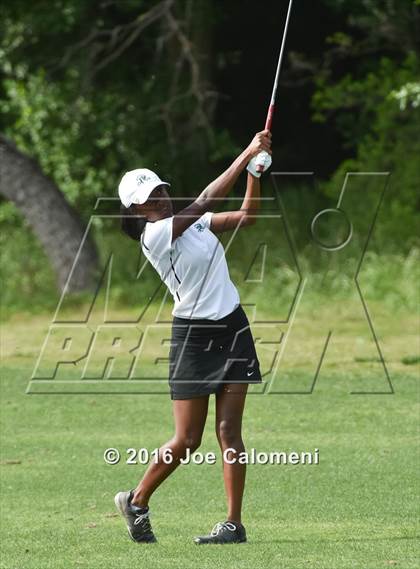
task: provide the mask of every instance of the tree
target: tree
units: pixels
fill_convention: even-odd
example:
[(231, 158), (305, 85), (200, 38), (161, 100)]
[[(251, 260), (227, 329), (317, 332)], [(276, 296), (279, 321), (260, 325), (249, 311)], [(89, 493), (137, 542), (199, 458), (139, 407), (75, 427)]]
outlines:
[[(97, 196), (115, 196), (119, 177), (124, 170), (142, 166), (155, 167), (160, 174), (187, 193), (193, 170), (203, 179), (206, 175), (208, 148), (215, 144), (211, 122), (216, 94), (210, 87), (209, 73), (202, 73), (208, 62), (195, 46), (205, 43), (206, 28), (203, 24), (202, 11), (210, 12), (211, 2), (203, 0), (200, 9), (189, 1), (177, 3), (171, 0), (132, 2), (103, 2), (60, 1), (53, 7), (47, 2), (33, 7), (25, 0), (18, 0), (2, 7), (0, 51), (0, 68), (2, 75), (2, 91), (0, 95), (0, 125), (7, 138), (2, 138), (2, 157), (4, 170), (1, 187), (3, 195), (14, 202), (36, 233), (50, 258), (62, 289), (83, 233), (83, 224), (76, 216), (87, 219)], [(97, 263), (96, 253), (91, 242), (73, 276), (71, 290), (81, 290), (92, 283), (92, 275)]]
[(231, 155), (234, 147), (225, 131), (215, 132), (212, 121), (218, 94), (211, 84), (211, 60), (207, 52), (214, 22), (211, 0), (177, 2), (170, 0), (131, 2), (82, 2), (75, 0), (63, 2), (63, 11), (44, 2), (31, 11), (26, 0), (19, 0), (4, 9), (3, 37), (0, 41), (0, 55), (4, 94), (0, 99), (1, 119), (6, 133), (20, 149), (38, 159), (44, 171), (51, 176), (73, 204), (84, 210), (97, 195), (115, 195), (117, 181), (124, 170), (148, 165), (173, 182), (184, 194), (208, 181), (211, 162)]
[(94, 245), (90, 239), (86, 241), (77, 256), (85, 233), (85, 229), (78, 215), (68, 203), (53, 181), (43, 173), (36, 162), (22, 153), (4, 136), (0, 136), (0, 193), (15, 204), (29, 224), (36, 236), (40, 241), (55, 271), (59, 288), (63, 290), (69, 276), (69, 271), (73, 270), (69, 285), (68, 292), (78, 292), (93, 288), (95, 281), (95, 274), (98, 264), (98, 256)]
[[(341, 162), (330, 180), (323, 185), (325, 193), (336, 196), (347, 171), (364, 172), (387, 171), (391, 173), (390, 187), (381, 210), (381, 215), (375, 231), (380, 243), (407, 249), (417, 244), (416, 229), (419, 208), (418, 191), (420, 144), (418, 134), (420, 126), (420, 44), (418, 31), (420, 27), (420, 11), (414, 0), (390, 0), (385, 3), (375, 0), (343, 0), (338, 3), (331, 0), (323, 0), (331, 9), (342, 13), (347, 17), (344, 27), (327, 37), (322, 62), (301, 65), (302, 59), (295, 57), (295, 68), (308, 76), (308, 68), (314, 77), (315, 91), (312, 98), (313, 120), (326, 123), (340, 134), (342, 148), (346, 150), (346, 158)], [(369, 186), (366, 182), (363, 204), (355, 192), (355, 199), (362, 211), (370, 197)]]

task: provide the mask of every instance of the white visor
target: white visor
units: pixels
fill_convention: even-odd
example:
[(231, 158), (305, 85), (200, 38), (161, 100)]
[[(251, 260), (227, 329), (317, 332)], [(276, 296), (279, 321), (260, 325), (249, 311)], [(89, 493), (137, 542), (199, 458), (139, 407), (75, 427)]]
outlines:
[(170, 186), (170, 184), (161, 180), (157, 174), (150, 170), (145, 168), (142, 168), (126, 172), (123, 176), (119, 185), (118, 190), (120, 200), (127, 209), (132, 204), (141, 204), (145, 203), (154, 189), (159, 186), (162, 185)]

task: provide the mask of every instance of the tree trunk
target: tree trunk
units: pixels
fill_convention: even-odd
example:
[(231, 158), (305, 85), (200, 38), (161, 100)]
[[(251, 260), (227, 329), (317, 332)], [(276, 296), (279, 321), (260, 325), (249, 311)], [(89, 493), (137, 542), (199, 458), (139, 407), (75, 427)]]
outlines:
[(11, 141), (0, 135), (0, 193), (15, 204), (39, 240), (55, 271), (59, 288), (62, 292), (72, 270), (73, 271), (68, 284), (67, 292), (79, 292), (92, 289), (95, 283), (95, 273), (98, 266), (98, 257), (96, 249), (91, 239), (87, 239), (76, 258), (85, 232), (85, 228), (77, 214), (67, 202), (55, 183), (42, 172), (37, 162), (20, 152)]

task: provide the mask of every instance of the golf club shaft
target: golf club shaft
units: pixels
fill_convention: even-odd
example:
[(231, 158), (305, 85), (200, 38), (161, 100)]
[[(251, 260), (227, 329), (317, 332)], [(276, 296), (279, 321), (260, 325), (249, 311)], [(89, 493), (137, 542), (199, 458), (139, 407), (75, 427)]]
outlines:
[[(287, 33), (289, 21), (293, 0), (289, 0), (289, 4), (287, 13), (283, 35), (277, 67), (274, 82), (270, 103), (267, 114), (265, 126), (265, 130), (271, 130), (273, 121), (277, 91), (279, 78), (280, 74), (281, 66)], [(263, 166), (257, 166), (257, 172), (263, 172)]]

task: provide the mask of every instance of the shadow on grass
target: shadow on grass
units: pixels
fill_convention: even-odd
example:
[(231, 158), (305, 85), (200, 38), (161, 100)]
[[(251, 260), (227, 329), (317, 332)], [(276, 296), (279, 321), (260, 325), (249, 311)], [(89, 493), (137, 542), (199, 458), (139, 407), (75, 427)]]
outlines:
[(279, 543), (277, 544), (286, 543), (303, 543), (313, 541), (324, 543), (335, 543), (358, 542), (365, 542), (388, 541), (415, 540), (420, 539), (420, 535), (418, 536), (416, 535), (414, 536), (377, 537), (375, 538), (354, 538), (330, 539), (326, 538), (318, 539), (272, 539), (253, 541), (253, 544), (268, 544)]

